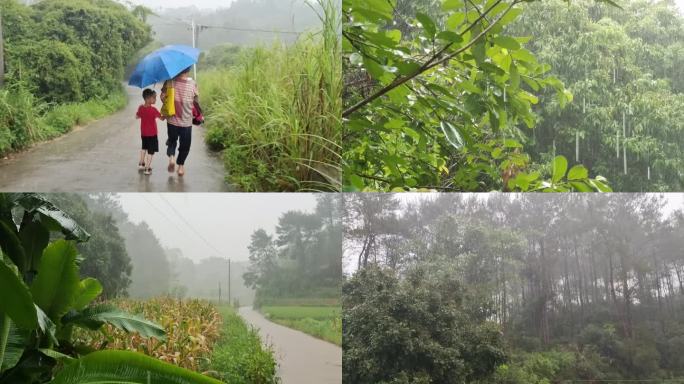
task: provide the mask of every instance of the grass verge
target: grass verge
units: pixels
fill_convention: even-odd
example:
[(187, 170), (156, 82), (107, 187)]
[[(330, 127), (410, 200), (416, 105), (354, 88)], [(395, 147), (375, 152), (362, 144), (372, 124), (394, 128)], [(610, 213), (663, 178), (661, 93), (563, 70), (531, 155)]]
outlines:
[(201, 97), (207, 117), (207, 142), (212, 149), (222, 151), (229, 182), (246, 191), (336, 191), (340, 189), (341, 159), (341, 93), (342, 87), (341, 48), (338, 32), (340, 19), (339, 12), (331, 0), (323, 2), (324, 16), (324, 27), (321, 32), (303, 36), (294, 45), (276, 44), (249, 50), (244, 53), (235, 67), (203, 71), (198, 76)]
[(15, 151), (24, 149), (35, 143), (51, 139), (67, 133), (75, 126), (83, 125), (106, 116), (125, 107), (127, 103), (127, 96), (122, 88), (111, 93), (109, 97), (85, 102), (54, 105), (45, 104), (20, 84), (13, 84), (0, 91), (0, 156)]
[(341, 347), (342, 337), (342, 328), (341, 315), (342, 311), (340, 306), (262, 306), (261, 311), (268, 319), (274, 322), (300, 331), (335, 344)]
[(247, 325), (241, 317), (237, 314), (233, 308), (226, 306), (221, 306), (218, 310), (223, 318), (224, 326), (219, 340), (214, 347), (208, 369), (214, 372), (223, 382), (230, 383), (277, 384), (276, 371), (276, 362), (272, 351), (263, 346), (258, 332)]

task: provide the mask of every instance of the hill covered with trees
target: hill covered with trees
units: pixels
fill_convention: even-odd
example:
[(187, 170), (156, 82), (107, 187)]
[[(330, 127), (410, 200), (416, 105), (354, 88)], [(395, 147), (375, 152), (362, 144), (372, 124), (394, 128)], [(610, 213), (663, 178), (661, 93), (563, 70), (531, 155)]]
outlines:
[(657, 382), (684, 378), (684, 361), (681, 357), (684, 339), (684, 242), (684, 210), (676, 205), (676, 198), (650, 194), (575, 195), (571, 194), (466, 196), (454, 194), (412, 199), (391, 195), (356, 194), (345, 197), (345, 254), (349, 270), (354, 271), (343, 287), (344, 352), (343, 367), (345, 381), (360, 383), (503, 383), (535, 384), (580, 381), (588, 382), (646, 380)]

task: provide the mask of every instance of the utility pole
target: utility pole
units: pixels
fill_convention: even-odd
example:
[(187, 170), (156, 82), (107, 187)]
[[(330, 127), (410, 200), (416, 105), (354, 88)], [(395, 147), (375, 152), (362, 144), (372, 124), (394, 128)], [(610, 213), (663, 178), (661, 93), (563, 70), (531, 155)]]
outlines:
[[(193, 48), (196, 48), (196, 26), (194, 18), (193, 18), (191, 22), (192, 36), (192, 44)], [(194, 80), (197, 81), (197, 65), (195, 65), (193, 66), (194, 72)]]
[(228, 262), (228, 299), (229, 305), (232, 305), (231, 286), (231, 261), (229, 257)]

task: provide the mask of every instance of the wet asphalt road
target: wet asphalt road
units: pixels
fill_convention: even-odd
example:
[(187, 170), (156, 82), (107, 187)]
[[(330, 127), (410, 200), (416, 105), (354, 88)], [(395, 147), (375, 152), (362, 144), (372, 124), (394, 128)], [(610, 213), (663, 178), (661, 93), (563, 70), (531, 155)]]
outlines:
[(183, 177), (168, 173), (165, 141), (167, 137), (165, 122), (158, 120), (160, 152), (156, 154), (152, 165), (154, 174), (145, 177), (137, 168), (140, 150), (140, 134), (139, 121), (135, 119), (135, 114), (142, 101), (141, 90), (137, 88), (127, 87), (129, 102), (124, 110), (75, 130), (69, 134), (48, 142), (39, 144), (26, 151), (12, 155), (5, 159), (0, 159), (0, 191), (7, 192), (225, 192), (231, 190), (224, 180), (224, 169), (222, 161), (218, 155), (209, 151), (204, 142), (204, 127), (193, 127), (192, 145), (186, 165), (186, 173)]
[(260, 334), (265, 343), (273, 346), (279, 365), (278, 373), (282, 380), (283, 384), (342, 384), (342, 349), (335, 345), (315, 338), (306, 334), (271, 322), (266, 319), (259, 313), (248, 307), (241, 307), (239, 312), (246, 322), (259, 329)]

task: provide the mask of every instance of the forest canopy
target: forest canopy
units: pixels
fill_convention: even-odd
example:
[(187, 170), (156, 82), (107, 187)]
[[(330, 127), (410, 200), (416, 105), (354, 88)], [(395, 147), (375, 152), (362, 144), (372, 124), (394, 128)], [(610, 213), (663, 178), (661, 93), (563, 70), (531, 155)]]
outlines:
[(433, 0), (351, 1), (343, 2), (345, 93), (345, 187), (351, 191), (367, 190), (518, 191), (605, 191), (678, 190), (681, 186), (682, 133), (681, 104), (682, 17), (672, 2), (647, 3), (639, 0), (620, 2), (619, 7), (612, 1), (549, 2)]
[[(411, 199), (394, 195), (350, 194), (345, 197), (344, 242), (346, 269), (351, 272), (343, 288), (344, 322), (344, 378), (359, 383), (547, 383), (577, 380), (659, 380), (684, 378), (684, 361), (681, 357), (684, 339), (684, 207), (673, 206), (674, 197), (652, 194), (566, 194), (544, 195), (537, 194), (473, 196), (453, 194)], [(444, 368), (461, 374), (445, 376)]]

